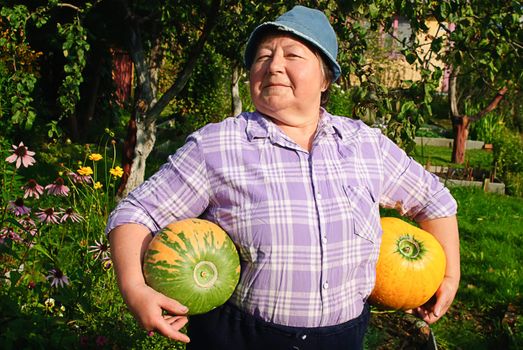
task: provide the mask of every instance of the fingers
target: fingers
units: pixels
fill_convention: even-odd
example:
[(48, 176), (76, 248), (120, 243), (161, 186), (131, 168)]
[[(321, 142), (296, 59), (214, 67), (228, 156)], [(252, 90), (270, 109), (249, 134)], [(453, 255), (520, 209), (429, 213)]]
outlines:
[(190, 341), (189, 337), (179, 330), (187, 324), (188, 320), (187, 316), (188, 308), (177, 301), (173, 299), (169, 298), (162, 294), (158, 293), (159, 298), (158, 301), (158, 308), (161, 312), (151, 323), (149, 327), (143, 327), (147, 329), (153, 330), (168, 338), (186, 343)]
[(438, 293), (425, 304), (415, 309), (415, 313), (426, 322), (430, 325), (440, 319), (448, 310), (453, 300), (453, 298), (448, 295), (448, 293), (442, 292)]
[(432, 324), (441, 318), (449, 309), (455, 297), (459, 284), (459, 279), (449, 277), (445, 277), (443, 281), (433, 297), (428, 302), (414, 310), (415, 313), (427, 323)]
[(163, 295), (161, 295), (161, 301), (160, 299), (161, 307), (161, 308), (167, 312), (167, 314), (176, 315), (186, 315), (189, 310), (188, 309), (188, 308), (177, 301), (173, 299), (167, 297)]
[(189, 342), (189, 338), (179, 330), (187, 324), (188, 320), (186, 314), (189, 309), (175, 300), (169, 298), (145, 285), (137, 286), (131, 290), (126, 295), (126, 301), (130, 310), (143, 328), (151, 334), (158, 333), (171, 339), (183, 342)]
[(188, 318), (184, 316), (170, 316), (170, 317), (163, 319), (156, 324), (155, 330), (162, 335), (173, 340), (174, 340), (186, 343), (190, 342), (190, 338), (185, 334), (179, 331), (188, 323)]

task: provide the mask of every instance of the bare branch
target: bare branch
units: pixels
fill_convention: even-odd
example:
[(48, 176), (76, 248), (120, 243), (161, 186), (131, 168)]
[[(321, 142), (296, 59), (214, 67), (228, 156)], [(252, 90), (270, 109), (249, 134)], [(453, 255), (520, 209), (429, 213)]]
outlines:
[(501, 88), (493, 98), (486, 108), (485, 108), (479, 112), (474, 116), (470, 118), (472, 122), (473, 121), (476, 121), (480, 119), (488, 113), (496, 109), (508, 90), (509, 89), (505, 86), (506, 87)]
[(207, 20), (198, 41), (192, 49), (188, 56), (189, 58), (175, 82), (162, 96), (158, 101), (147, 113), (147, 120), (154, 120), (175, 96), (176, 97), (183, 88), (189, 79), (190, 75), (197, 63), (197, 58), (202, 51), (207, 40), (210, 34), (217, 23), (218, 13), (221, 4), (221, 0), (213, 0), (209, 11), (207, 15)]
[(70, 8), (78, 12), (82, 12), (83, 10), (80, 8), (72, 4), (66, 3), (58, 3), (57, 6), (60, 7)]

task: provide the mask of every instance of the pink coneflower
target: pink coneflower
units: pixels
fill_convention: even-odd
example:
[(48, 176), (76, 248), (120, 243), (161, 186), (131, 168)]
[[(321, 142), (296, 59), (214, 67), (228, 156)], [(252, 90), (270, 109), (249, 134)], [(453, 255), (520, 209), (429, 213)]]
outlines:
[(68, 186), (65, 185), (62, 177), (58, 177), (54, 182), (54, 183), (47, 185), (45, 188), (50, 195), (63, 196), (68, 196), (69, 190)]
[(12, 163), (16, 162), (16, 168), (19, 168), (21, 164), (25, 167), (28, 167), (32, 165), (36, 162), (34, 158), (35, 152), (29, 151), (27, 147), (21, 141), (18, 146), (12, 145), (13, 150), (13, 154), (5, 159), (7, 162)]
[(63, 221), (69, 220), (73, 222), (79, 222), (83, 220), (83, 217), (77, 213), (75, 211), (72, 207), (70, 207), (66, 209), (61, 219), (60, 218), (60, 222), (65, 222)]
[(14, 227), (10, 226), (4, 226), (0, 231), (0, 244), (4, 243), (6, 239), (10, 239), (17, 242), (22, 242), (23, 240), (17, 232), (16, 232)]
[(88, 248), (89, 253), (93, 253), (94, 254), (94, 258), (95, 260), (101, 258), (102, 261), (109, 257), (109, 246), (107, 243), (103, 242), (103, 237), (101, 237), (99, 241), (95, 239), (95, 245), (89, 246), (89, 250)]
[(43, 186), (39, 185), (34, 179), (30, 179), (22, 188), (25, 190), (24, 197), (24, 199), (30, 197), (34, 197), (37, 199), (42, 195), (44, 190)]
[(89, 184), (93, 183), (93, 178), (89, 175), (82, 175), (72, 172), (70, 172), (67, 174), (69, 177), (73, 182), (73, 183), (78, 184), (84, 183)]
[(35, 223), (32, 218), (28, 215), (21, 218), (18, 221), (22, 226), (27, 233), (28, 231), (30, 235), (33, 236), (38, 232), (38, 230)]
[(55, 286), (58, 287), (58, 286), (63, 287), (69, 284), (69, 278), (58, 268), (54, 268), (49, 271), (49, 275), (47, 277), (48, 280), (51, 280), (51, 287)]
[(10, 205), (9, 206), (11, 211), (13, 212), (15, 216), (22, 216), (30, 213), (31, 212), (31, 208), (25, 206), (22, 198), (18, 198), (14, 201), (10, 201)]
[(59, 215), (63, 212), (60, 210), (56, 210), (53, 208), (41, 209), (40, 207), (40, 212), (37, 212), (36, 215), (41, 222), (46, 223), (50, 223), (59, 224)]

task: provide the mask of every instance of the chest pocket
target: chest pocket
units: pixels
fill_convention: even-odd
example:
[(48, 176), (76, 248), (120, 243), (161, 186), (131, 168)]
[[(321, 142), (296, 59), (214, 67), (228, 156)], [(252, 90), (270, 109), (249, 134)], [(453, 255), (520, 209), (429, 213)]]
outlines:
[(379, 211), (379, 204), (366, 186), (354, 186), (344, 185), (343, 188), (348, 200), (350, 213), (353, 218), (354, 224), (354, 233), (359, 236), (373, 243), (375, 243), (381, 233), (381, 229)]

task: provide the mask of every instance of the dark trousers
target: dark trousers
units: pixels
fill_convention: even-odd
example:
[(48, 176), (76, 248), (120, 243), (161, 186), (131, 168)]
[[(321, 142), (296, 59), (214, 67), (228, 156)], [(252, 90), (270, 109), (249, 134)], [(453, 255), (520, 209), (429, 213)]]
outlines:
[(342, 350), (363, 349), (363, 342), (370, 315), (369, 307), (366, 305), (361, 315), (355, 319), (339, 325), (315, 328), (290, 327), (272, 324), (250, 315), (229, 304), (224, 305), (206, 314), (191, 316), (188, 325), (188, 334), (192, 341), (187, 346), (187, 350), (333, 350)]

